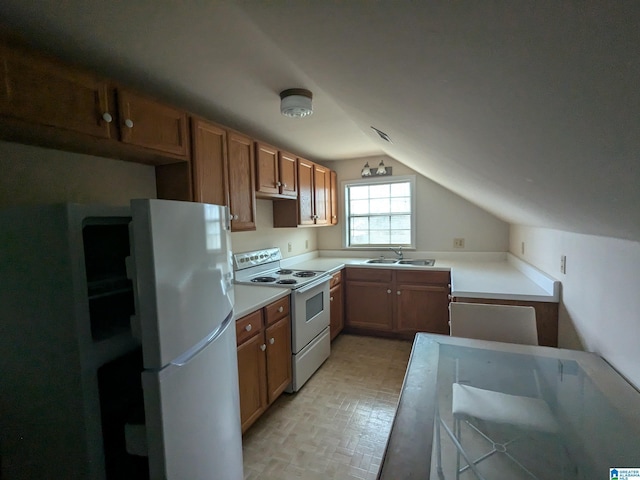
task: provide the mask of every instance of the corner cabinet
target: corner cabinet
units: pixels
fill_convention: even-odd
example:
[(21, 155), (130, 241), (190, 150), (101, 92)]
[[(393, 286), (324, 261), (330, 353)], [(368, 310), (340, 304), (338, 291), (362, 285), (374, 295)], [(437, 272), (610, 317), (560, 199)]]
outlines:
[(274, 209), (273, 213), (274, 227), (320, 226), (332, 224), (331, 215), (332, 215), (331, 176), (332, 171), (328, 168), (302, 158), (297, 158), (297, 184), (298, 190), (297, 201), (274, 200)]
[(370, 268), (356, 268), (348, 267), (346, 271), (345, 310), (345, 330), (349, 332), (399, 338), (412, 338), (418, 332), (448, 334), (448, 307), (450, 296), (450, 275), (449, 271), (405, 270)]
[(236, 321), (236, 326), (241, 425), (243, 434), (282, 393), (292, 380), (291, 335), (289, 295)]

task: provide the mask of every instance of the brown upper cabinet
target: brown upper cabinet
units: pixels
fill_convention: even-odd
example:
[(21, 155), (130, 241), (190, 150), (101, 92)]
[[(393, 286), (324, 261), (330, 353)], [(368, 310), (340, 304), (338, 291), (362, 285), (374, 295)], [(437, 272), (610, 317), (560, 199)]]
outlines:
[(261, 142), (255, 142), (256, 168), (256, 195), (263, 198), (291, 198), (295, 199), (297, 196), (297, 178), (296, 157), (286, 152), (279, 151), (277, 148)]
[(255, 171), (253, 142), (251, 138), (234, 131), (227, 131), (228, 166), (229, 208), (231, 220), (232, 231), (239, 231), (256, 230), (256, 210), (254, 186)]
[(77, 68), (71, 67), (55, 59), (15, 45), (0, 44), (0, 117), (2, 121), (2, 137), (8, 140), (39, 144), (51, 147), (154, 164), (161, 164), (188, 160), (189, 152), (186, 112), (170, 107), (151, 99), (119, 88), (111, 82)]
[(188, 128), (186, 112), (157, 102), (151, 99), (124, 89), (117, 89), (120, 135), (122, 141), (129, 144), (135, 145), (173, 155), (180, 158), (188, 158)]
[(227, 136), (227, 131), (219, 126), (205, 120), (197, 118), (191, 118), (192, 148), (193, 201), (221, 205), (229, 205), (228, 187)]
[(274, 227), (287, 227), (325, 225), (331, 224), (331, 169), (302, 158), (297, 158), (298, 202), (280, 201), (274, 201)]

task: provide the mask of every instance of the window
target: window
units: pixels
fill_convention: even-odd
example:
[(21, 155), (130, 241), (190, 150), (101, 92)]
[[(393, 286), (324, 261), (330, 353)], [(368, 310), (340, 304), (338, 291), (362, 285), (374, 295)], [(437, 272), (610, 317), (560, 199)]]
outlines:
[(414, 198), (415, 176), (403, 176), (393, 178), (356, 180), (343, 183), (345, 197), (345, 247), (383, 247), (400, 245), (411, 248), (415, 248), (415, 203)]

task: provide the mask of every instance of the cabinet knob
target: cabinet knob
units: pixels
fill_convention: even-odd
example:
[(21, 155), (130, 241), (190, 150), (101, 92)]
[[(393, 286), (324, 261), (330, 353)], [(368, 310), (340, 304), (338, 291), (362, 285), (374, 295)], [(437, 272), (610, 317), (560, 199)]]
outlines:
[(448, 286), (449, 290), (451, 288), (451, 284), (449, 282)]
[(286, 188), (287, 186), (287, 184), (286, 183), (282, 183), (282, 187)]
[(388, 294), (391, 294), (391, 290), (389, 288), (387, 291)]
[(252, 325), (250, 324), (248, 324), (245, 328), (246, 331), (248, 332), (252, 330)]
[(337, 216), (335, 215), (332, 216), (333, 219), (337, 219)]
[(113, 117), (112, 116), (109, 112), (105, 112), (104, 114), (103, 112), (102, 118), (106, 123), (110, 123), (113, 121)]
[(125, 119), (124, 123), (126, 127), (131, 128), (133, 128), (134, 124), (132, 120), (130, 119)]
[(233, 214), (230, 215), (231, 220), (236, 220), (240, 217), (236, 214), (235, 215)]
[(270, 338), (269, 342), (272, 346), (275, 342), (275, 339), (274, 338)]
[(334, 297), (332, 295), (330, 298), (330, 301), (334, 301)]
[(278, 309), (278, 312), (281, 313), (284, 311), (283, 305), (282, 307), (281, 305)]
[(451, 294), (449, 294), (448, 297), (449, 301), (450, 300), (453, 298)]
[(263, 353), (266, 349), (266, 344), (262, 344), (260, 347), (261, 351), (263, 351)]
[(398, 294), (396, 295), (401, 295), (401, 291), (398, 290), (396, 293)]
[(276, 186), (280, 187), (281, 185), (282, 187), (282, 183), (278, 181), (277, 183), (276, 181)]

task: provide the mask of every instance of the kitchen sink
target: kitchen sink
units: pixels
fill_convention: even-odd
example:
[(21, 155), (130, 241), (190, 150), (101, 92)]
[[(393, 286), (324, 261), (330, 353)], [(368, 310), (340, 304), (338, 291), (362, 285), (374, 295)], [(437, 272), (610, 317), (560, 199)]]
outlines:
[(436, 260), (432, 259), (403, 259), (405, 260), (400, 260), (396, 262), (399, 264), (406, 265), (427, 266), (433, 266)]
[(365, 263), (370, 264), (394, 264), (398, 262), (398, 260), (394, 259), (390, 259), (381, 258), (377, 259), (371, 259), (366, 261)]
[(369, 264), (394, 264), (403, 265), (426, 266), (433, 266), (436, 260), (432, 259), (402, 259), (404, 260), (381, 258), (376, 259), (371, 259), (363, 262)]

